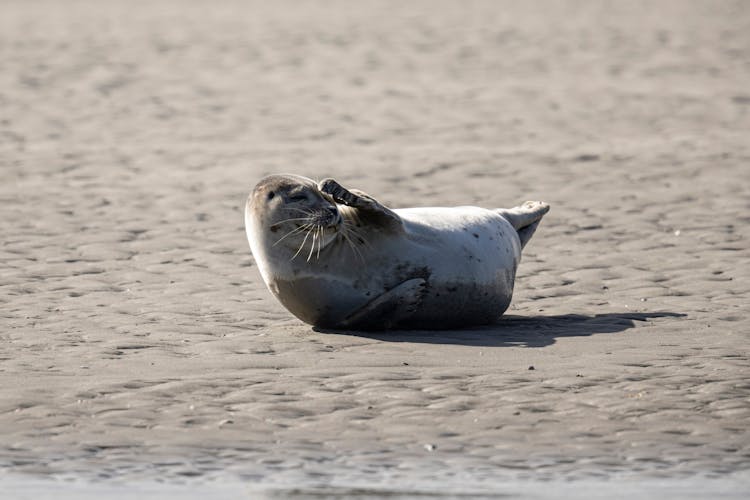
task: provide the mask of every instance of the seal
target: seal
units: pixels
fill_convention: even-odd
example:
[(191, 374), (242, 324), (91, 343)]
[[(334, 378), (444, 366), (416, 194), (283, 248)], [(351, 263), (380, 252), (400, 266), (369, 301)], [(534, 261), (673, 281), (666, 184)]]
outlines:
[(333, 179), (326, 179), (318, 183), (301, 175), (270, 175), (260, 181), (249, 195), (245, 210), (246, 233), (255, 260), (265, 283), (274, 296), (297, 318), (316, 327), (349, 330), (430, 329), (458, 328), (492, 323), (499, 319), (510, 303), (521, 251), (531, 238), (550, 206), (542, 202), (528, 202), (511, 209), (485, 209), (472, 206), (390, 209), (362, 191), (345, 188)]

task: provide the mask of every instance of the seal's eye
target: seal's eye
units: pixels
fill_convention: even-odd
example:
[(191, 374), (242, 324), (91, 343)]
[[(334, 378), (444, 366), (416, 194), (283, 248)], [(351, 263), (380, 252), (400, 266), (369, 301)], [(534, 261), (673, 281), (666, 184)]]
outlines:
[(307, 195), (305, 194), (297, 194), (289, 197), (289, 202), (294, 202), (307, 201)]
[(267, 199), (270, 200), (274, 198), (275, 194), (274, 192), (270, 192), (267, 196)]

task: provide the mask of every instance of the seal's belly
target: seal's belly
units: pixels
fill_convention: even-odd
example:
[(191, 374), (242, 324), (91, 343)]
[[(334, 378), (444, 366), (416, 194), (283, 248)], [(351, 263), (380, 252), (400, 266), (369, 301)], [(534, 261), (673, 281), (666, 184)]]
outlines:
[(477, 283), (467, 281), (442, 283), (438, 281), (429, 282), (426, 293), (414, 315), (406, 320), (402, 326), (417, 328), (453, 328), (470, 325), (488, 324), (497, 320), (509, 306), (512, 295), (514, 270), (509, 270), (493, 282)]
[(272, 292), (284, 306), (298, 318), (307, 323), (318, 326), (333, 327), (352, 313), (368, 303), (376, 292), (351, 286), (350, 282), (338, 278), (334, 276), (310, 276), (306, 277), (298, 277), (289, 280), (277, 279), (268, 285)]
[[(491, 323), (501, 316), (510, 303), (516, 269), (520, 255), (520, 246), (514, 230), (502, 221), (492, 225), (480, 220), (477, 224), (465, 224), (452, 233), (425, 225), (412, 225), (406, 235), (384, 236), (355, 252), (346, 245), (335, 246), (323, 259), (310, 261), (307, 273), (284, 279), (277, 279), (269, 287), (287, 309), (303, 321), (319, 326), (334, 327), (384, 294), (402, 283), (418, 278), (425, 280), (425, 286), (412, 315), (397, 323), (400, 328), (448, 328)], [(394, 324), (391, 317), (382, 317), (383, 326)], [(377, 321), (368, 328), (378, 328)]]
[[(298, 278), (291, 280), (275, 280), (271, 286), (271, 290), (285, 307), (301, 320), (313, 325), (333, 328), (384, 294), (406, 281), (416, 278), (423, 278), (426, 282), (423, 294), (419, 298), (417, 307), (409, 317), (395, 323), (401, 328), (450, 328), (491, 323), (500, 317), (510, 304), (513, 289), (514, 269), (496, 271), (492, 280), (441, 280), (439, 275), (434, 277), (430, 267), (402, 260), (397, 269), (391, 269), (369, 279), (362, 277), (358, 282), (367, 286), (352, 286), (352, 280), (314, 277)], [(381, 317), (382, 327), (394, 325), (393, 317)], [(367, 329), (379, 328), (378, 320), (368, 322)], [(388, 278), (397, 273), (400, 279)]]
[(395, 270), (400, 282), (414, 278), (422, 278), (426, 280), (425, 292), (414, 314), (399, 326), (408, 328), (454, 328), (463, 326), (492, 323), (500, 317), (510, 304), (518, 259), (512, 243), (501, 242), (497, 245), (489, 245), (481, 239), (488, 238), (486, 234), (477, 238), (464, 239), (460, 245), (429, 245), (402, 258)]

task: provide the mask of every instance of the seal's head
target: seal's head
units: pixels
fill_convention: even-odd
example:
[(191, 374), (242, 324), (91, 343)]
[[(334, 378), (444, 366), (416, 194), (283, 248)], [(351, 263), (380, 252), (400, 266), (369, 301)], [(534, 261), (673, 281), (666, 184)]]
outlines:
[(319, 252), (334, 240), (343, 223), (343, 219), (338, 206), (328, 195), (320, 191), (316, 182), (305, 177), (294, 175), (273, 175), (260, 180), (248, 198), (245, 213), (248, 239), (254, 255), (258, 256), (259, 252), (266, 253), (273, 248), (274, 252), (284, 253), (284, 249), (294, 257), (301, 255), (309, 260), (313, 253)]

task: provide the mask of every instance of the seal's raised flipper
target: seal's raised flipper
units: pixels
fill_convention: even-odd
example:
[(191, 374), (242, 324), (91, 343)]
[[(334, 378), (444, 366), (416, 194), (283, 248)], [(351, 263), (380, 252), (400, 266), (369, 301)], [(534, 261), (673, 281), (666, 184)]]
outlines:
[(521, 243), (522, 249), (533, 235), (539, 223), (544, 215), (549, 211), (550, 207), (547, 203), (536, 201), (527, 201), (522, 205), (509, 209), (496, 209), (496, 212), (502, 216), (517, 230)]
[(322, 192), (328, 195), (336, 202), (348, 206), (357, 210), (360, 218), (373, 221), (386, 227), (395, 228), (402, 228), (402, 222), (399, 216), (394, 212), (380, 203), (376, 200), (362, 191), (356, 190), (348, 190), (333, 179), (329, 178), (322, 181), (318, 184), (318, 189)]
[(426, 289), (426, 281), (421, 278), (415, 278), (403, 282), (372, 300), (361, 308), (350, 315), (336, 326), (337, 328), (346, 329), (390, 329), (407, 319), (415, 312), (421, 301)]

